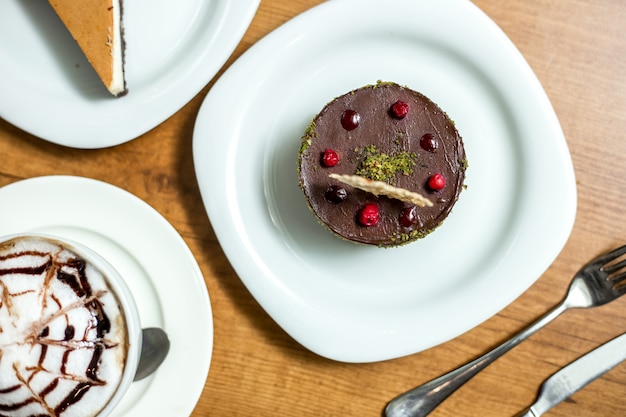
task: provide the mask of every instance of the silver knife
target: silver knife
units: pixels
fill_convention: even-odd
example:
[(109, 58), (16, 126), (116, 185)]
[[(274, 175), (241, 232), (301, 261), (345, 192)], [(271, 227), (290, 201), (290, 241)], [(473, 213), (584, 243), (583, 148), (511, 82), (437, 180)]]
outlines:
[(517, 415), (517, 417), (539, 417), (556, 405), (563, 401), (588, 384), (626, 359), (626, 332), (572, 362), (548, 378), (542, 385), (535, 403), (526, 410)]

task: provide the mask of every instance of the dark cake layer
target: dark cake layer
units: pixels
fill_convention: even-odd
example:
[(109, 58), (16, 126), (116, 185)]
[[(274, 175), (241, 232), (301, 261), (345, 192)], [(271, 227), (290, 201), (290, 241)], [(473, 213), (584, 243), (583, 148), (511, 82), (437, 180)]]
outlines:
[[(302, 139), (299, 162), (300, 184), (312, 210), (323, 224), (340, 236), (351, 241), (381, 246), (396, 246), (422, 237), (434, 230), (448, 216), (462, 189), (467, 164), (462, 140), (453, 123), (438, 106), (422, 94), (396, 84), (379, 82), (375, 85), (366, 86), (338, 97), (324, 107), (311, 123)], [(378, 180), (421, 194), (433, 203), (433, 207), (416, 207), (409, 203), (359, 190), (328, 177), (330, 173), (353, 175), (357, 174), (373, 180)], [(373, 223), (363, 209), (372, 210), (371, 202), (377, 206), (378, 218)]]

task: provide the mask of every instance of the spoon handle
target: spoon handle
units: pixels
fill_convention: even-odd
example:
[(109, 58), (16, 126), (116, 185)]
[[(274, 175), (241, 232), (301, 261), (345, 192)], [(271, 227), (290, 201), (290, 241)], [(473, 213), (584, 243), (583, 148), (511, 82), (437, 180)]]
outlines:
[(402, 394), (395, 398), (386, 406), (385, 417), (423, 417), (427, 415), (442, 402), (470, 379), (494, 361), (540, 329), (552, 321), (568, 308), (562, 302), (552, 310), (511, 338), (482, 356), (462, 366), (439, 377)]

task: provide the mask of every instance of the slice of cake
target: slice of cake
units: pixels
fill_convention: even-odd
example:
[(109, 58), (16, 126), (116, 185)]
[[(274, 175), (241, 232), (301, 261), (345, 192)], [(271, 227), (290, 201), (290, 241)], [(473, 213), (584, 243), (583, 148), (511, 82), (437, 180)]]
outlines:
[(124, 43), (123, 38), (121, 0), (49, 0), (50, 4), (67, 28), (80, 47), (110, 93), (115, 96), (119, 96), (126, 92), (123, 63), (124, 55)]
[(449, 117), (434, 103), (422, 94), (394, 83), (380, 82), (344, 94), (327, 104), (313, 120), (303, 136), (299, 156), (300, 185), (311, 209), (323, 225), (340, 237), (353, 242), (385, 247), (402, 245), (423, 237), (435, 230), (450, 213), (463, 187), (467, 163), (462, 139)]

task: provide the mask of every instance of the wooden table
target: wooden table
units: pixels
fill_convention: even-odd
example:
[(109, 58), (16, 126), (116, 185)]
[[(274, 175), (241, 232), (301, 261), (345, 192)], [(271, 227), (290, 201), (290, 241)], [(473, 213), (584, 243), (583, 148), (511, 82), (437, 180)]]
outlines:
[[(192, 416), (380, 416), (387, 401), (398, 393), (437, 376), (485, 352), (541, 315), (561, 299), (573, 274), (589, 257), (626, 242), (626, 108), (626, 4), (621, 0), (577, 0), (559, 1), (537, 0), (475, 0), (476, 4), (505, 31), (523, 54), (545, 88), (562, 125), (574, 163), (578, 189), (578, 212), (571, 237), (554, 263), (532, 287), (509, 306), (478, 327), (445, 344), (402, 358), (371, 364), (344, 364), (321, 358), (295, 343), (258, 305), (235, 274), (217, 240), (201, 202), (192, 164), (192, 128), (200, 105), (213, 81), (183, 108), (155, 129), (128, 143), (102, 150), (75, 150), (52, 144), (29, 134), (0, 119), (0, 186), (41, 175), (66, 174), (96, 178), (130, 191), (157, 209), (179, 232), (194, 253), (204, 275), (212, 303), (215, 324), (213, 357), (208, 380)], [(626, 298), (596, 309), (570, 311), (489, 367), (432, 412), (434, 416), (510, 416), (532, 402), (542, 381), (563, 365), (626, 330)], [(549, 416), (626, 416), (626, 365), (619, 366), (550, 412)], [(220, 74), (259, 39), (289, 19), (321, 2), (317, 0), (263, 0), (252, 24)]]

